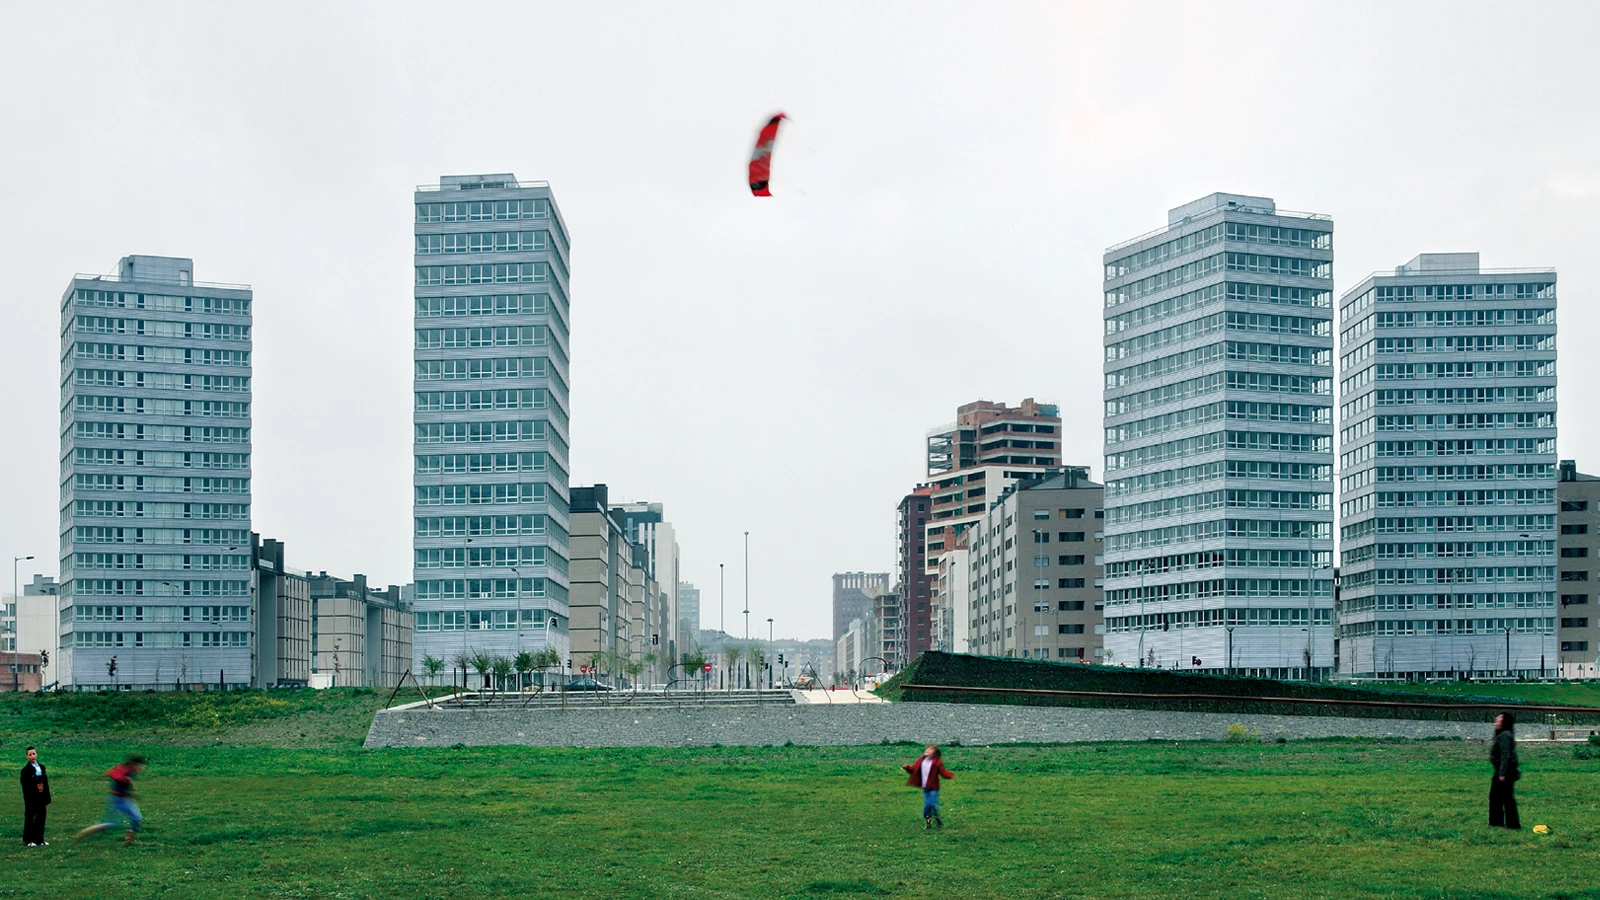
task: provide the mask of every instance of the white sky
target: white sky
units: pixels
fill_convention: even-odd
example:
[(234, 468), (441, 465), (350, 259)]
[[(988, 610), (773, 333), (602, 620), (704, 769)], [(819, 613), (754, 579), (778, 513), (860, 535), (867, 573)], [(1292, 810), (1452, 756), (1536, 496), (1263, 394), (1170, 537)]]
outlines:
[[(1600, 378), (1600, 356), (1585, 345), (1596, 330), (1600, 118), (1597, 4), (1343, 3), (1198, 4), (935, 3), (38, 4), (0, 1), (0, 310), (0, 423), (0, 556), (37, 554), (30, 571), (55, 572), (58, 505), (58, 301), (73, 272), (106, 272), (126, 253), (193, 256), (198, 280), (252, 283), (255, 290), (254, 529), (287, 542), (290, 565), (399, 583), (410, 579), (411, 188), (449, 173), (506, 172), (551, 182), (573, 237), (573, 485), (608, 482), (613, 498), (662, 501), (679, 531), (685, 577), (703, 588), (702, 623), (717, 624), (717, 562), (727, 562), (729, 631), (741, 631), (743, 530), (751, 531), (750, 619), (793, 638), (829, 634), (831, 572), (893, 569), (893, 506), (923, 475), (923, 435), (971, 399), (1058, 401), (1066, 418), (1065, 461), (1100, 469), (1100, 255), (1106, 246), (1163, 225), (1167, 208), (1218, 190), (1276, 197), (1280, 207), (1334, 216), (1337, 290), (1423, 251), (1480, 250), (1486, 267), (1554, 265), (1561, 270), (1561, 455), (1600, 470), (1591, 388)], [(742, 169), (757, 126), (778, 109), (793, 116), (776, 152), (773, 199), (750, 198)]]

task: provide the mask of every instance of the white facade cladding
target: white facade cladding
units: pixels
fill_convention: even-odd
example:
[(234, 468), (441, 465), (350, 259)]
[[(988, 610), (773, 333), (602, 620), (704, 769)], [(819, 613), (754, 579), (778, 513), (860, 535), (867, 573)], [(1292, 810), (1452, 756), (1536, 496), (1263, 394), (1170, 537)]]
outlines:
[(521, 650), (568, 649), (569, 474), (568, 240), (549, 185), (502, 175), (448, 176), (415, 192), (414, 497), (415, 660), (433, 656), (452, 663), (458, 654), (513, 655)]
[(1389, 274), (1372, 275), (1340, 298), (1340, 542), (1339, 659), (1341, 675), (1405, 679), (1497, 676), (1552, 677), (1558, 666), (1557, 631), (1556, 273), (1552, 269), (1482, 270), (1476, 253), (1423, 254)]
[(251, 291), (247, 286), (196, 283), (190, 259), (131, 255), (120, 260), (117, 275), (76, 276), (61, 300), (61, 477), (59, 629), (60, 655), (53, 667), (63, 689), (248, 686), (252, 676), (251, 517)]
[(1332, 669), (1332, 221), (1324, 215), (1279, 212), (1270, 198), (1215, 194), (1170, 211), (1168, 228), (1113, 247), (1105, 255), (1105, 651), (1112, 663), (1286, 678), (1326, 678)]

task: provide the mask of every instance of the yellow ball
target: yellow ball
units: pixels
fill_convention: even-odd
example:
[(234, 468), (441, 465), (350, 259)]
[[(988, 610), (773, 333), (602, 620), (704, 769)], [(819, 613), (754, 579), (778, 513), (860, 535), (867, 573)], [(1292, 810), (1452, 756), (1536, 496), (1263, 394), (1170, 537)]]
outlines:
[(1542, 824), (1534, 825), (1533, 832), (1536, 834), (1544, 835), (1550, 833), (1550, 828), (1546, 825)]

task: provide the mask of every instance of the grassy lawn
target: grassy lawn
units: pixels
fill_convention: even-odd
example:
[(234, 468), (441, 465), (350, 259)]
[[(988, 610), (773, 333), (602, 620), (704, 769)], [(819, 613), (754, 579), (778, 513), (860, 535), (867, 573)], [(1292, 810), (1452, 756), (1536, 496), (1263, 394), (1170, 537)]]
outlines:
[(1517, 682), (1491, 683), (1440, 682), (1429, 684), (1399, 684), (1363, 683), (1360, 687), (1375, 689), (1417, 693), (1488, 698), (1512, 698), (1535, 704), (1553, 704), (1600, 707), (1600, 682), (1576, 682), (1554, 683)]
[[(1520, 791), (1525, 830), (1518, 834), (1484, 825), (1488, 768), (1481, 742), (1341, 742), (949, 747), (946, 760), (959, 777), (945, 792), (946, 829), (923, 833), (917, 791), (903, 786), (899, 766), (919, 748), (887, 745), (855, 748), (713, 748), (695, 750), (482, 749), (362, 751), (349, 733), (364, 729), (371, 694), (330, 695), (316, 702), (349, 706), (363, 728), (320, 734), (300, 729), (311, 713), (257, 719), (240, 712), (232, 725), (152, 723), (168, 731), (147, 740), (85, 732), (45, 742), (2, 726), (39, 725), (38, 711), (0, 702), (0, 757), (20, 763), (24, 739), (41, 743), (57, 802), (50, 808), (52, 846), (25, 851), (16, 837), (21, 812), (8, 807), (12, 833), (0, 844), (0, 897), (1600, 897), (1592, 873), (1600, 866), (1600, 763), (1575, 760), (1567, 747), (1525, 749)], [(102, 781), (98, 777), (125, 749), (136, 747), (152, 758), (141, 782), (147, 834), (130, 849), (108, 836), (74, 845), (67, 836), (103, 809)], [(278, 728), (278, 742), (270, 747), (260, 739), (264, 728)], [(1525, 829), (1547, 823), (1552, 835), (1540, 837)]]

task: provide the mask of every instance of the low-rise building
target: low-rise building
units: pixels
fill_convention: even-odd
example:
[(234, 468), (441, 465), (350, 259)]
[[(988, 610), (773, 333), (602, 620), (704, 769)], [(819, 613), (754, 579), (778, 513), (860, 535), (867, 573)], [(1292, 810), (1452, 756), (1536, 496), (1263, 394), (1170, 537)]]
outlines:
[(1600, 503), (1600, 477), (1580, 473), (1572, 459), (1559, 462), (1559, 480), (1557, 484), (1558, 520), (1559, 617), (1557, 635), (1559, 677), (1566, 679), (1597, 679), (1597, 653), (1600, 649), (1600, 599), (1594, 586), (1600, 581)]
[(1009, 487), (970, 530), (971, 592), (968, 608), (972, 653), (1093, 663), (1101, 657), (1103, 628), (1102, 567), (1099, 526), (1102, 514), (1103, 486), (1089, 480), (1086, 467), (1070, 467), (1032, 479), (1024, 479)]

